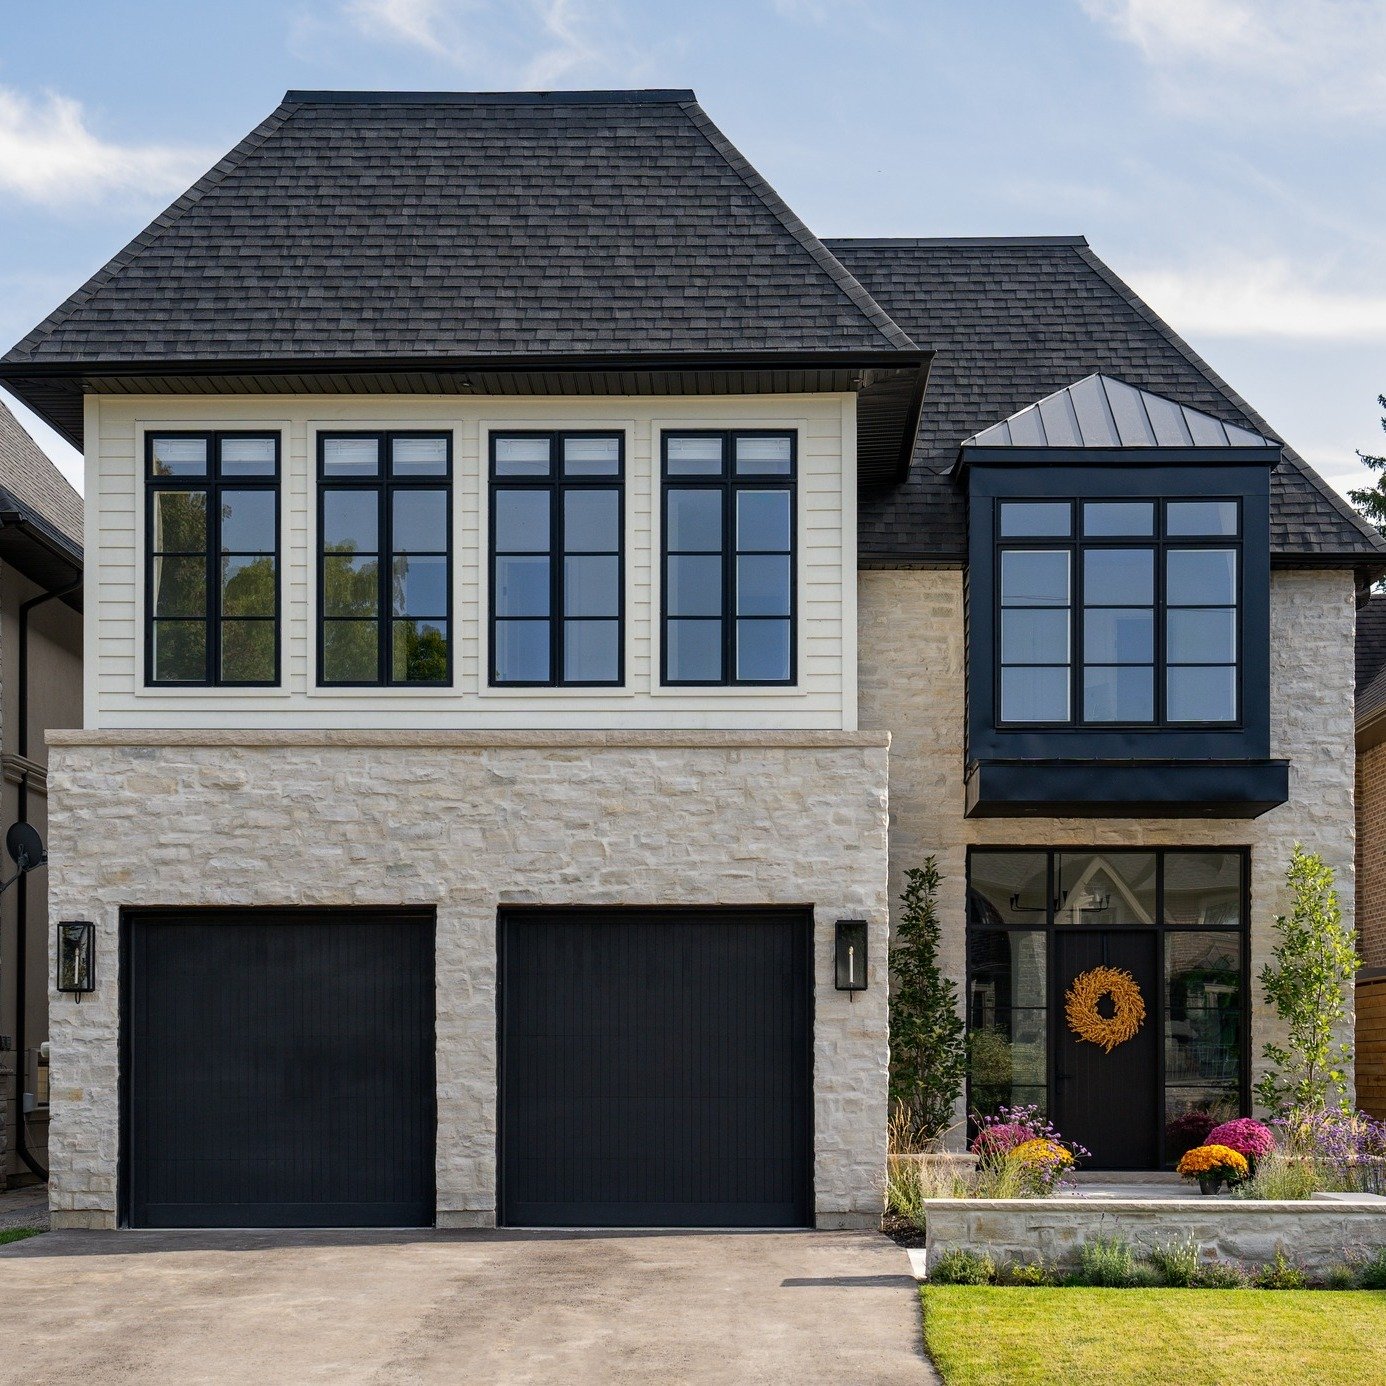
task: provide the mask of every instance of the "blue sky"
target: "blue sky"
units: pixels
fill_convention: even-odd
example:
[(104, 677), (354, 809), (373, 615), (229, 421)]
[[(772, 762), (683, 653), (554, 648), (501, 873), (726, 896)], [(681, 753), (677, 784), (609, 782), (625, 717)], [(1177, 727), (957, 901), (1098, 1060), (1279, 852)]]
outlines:
[[(1375, 397), (1386, 390), (1386, 11), (1384, 0), (520, 0), (250, 0), (215, 5), (129, 0), (117, 4), (7, 4), (0, 48), (0, 349), (17, 340), (268, 112), (288, 87), (468, 89), (691, 85), (721, 127), (819, 235), (1086, 234), (1097, 252), (1140, 291), (1340, 490), (1361, 477), (1353, 452), (1384, 444)], [(19, 413), (74, 480), (76, 455), (29, 415)]]

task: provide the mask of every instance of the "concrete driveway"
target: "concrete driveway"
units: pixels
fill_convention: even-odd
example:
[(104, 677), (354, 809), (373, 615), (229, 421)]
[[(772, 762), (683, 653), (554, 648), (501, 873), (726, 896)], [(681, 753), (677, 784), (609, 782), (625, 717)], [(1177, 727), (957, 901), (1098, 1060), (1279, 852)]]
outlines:
[(919, 1305), (905, 1252), (875, 1233), (622, 1233), (54, 1232), (0, 1250), (0, 1381), (31, 1386), (37, 1381), (166, 1383), (435, 1382), (563, 1382), (910, 1383), (936, 1380), (922, 1355)]

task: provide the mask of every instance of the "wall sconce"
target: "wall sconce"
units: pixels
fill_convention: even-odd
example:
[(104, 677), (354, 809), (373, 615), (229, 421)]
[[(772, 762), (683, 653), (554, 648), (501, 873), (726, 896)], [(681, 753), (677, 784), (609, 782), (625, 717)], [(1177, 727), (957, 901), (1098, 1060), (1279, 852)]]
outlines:
[(57, 990), (61, 993), (75, 994), (80, 1005), (81, 995), (95, 992), (94, 960), (94, 923), (89, 921), (62, 921), (57, 926)]
[(835, 952), (835, 989), (851, 992), (865, 990), (867, 986), (867, 920), (837, 920), (836, 925)]

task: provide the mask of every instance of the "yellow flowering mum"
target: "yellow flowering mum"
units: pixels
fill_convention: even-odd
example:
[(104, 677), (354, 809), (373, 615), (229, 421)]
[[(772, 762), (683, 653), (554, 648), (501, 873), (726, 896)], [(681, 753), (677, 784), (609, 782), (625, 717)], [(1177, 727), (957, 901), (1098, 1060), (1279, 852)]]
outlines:
[(1066, 1167), (1073, 1164), (1073, 1156), (1067, 1149), (1055, 1141), (1042, 1138), (1033, 1138), (1018, 1145), (1009, 1153), (1011, 1158), (1027, 1164), (1044, 1164), (1054, 1166)]
[(1227, 1146), (1214, 1144), (1196, 1147), (1186, 1152), (1179, 1161), (1177, 1171), (1181, 1176), (1192, 1177), (1215, 1172), (1223, 1173), (1238, 1178), (1245, 1178), (1249, 1172), (1247, 1161), (1243, 1155)]

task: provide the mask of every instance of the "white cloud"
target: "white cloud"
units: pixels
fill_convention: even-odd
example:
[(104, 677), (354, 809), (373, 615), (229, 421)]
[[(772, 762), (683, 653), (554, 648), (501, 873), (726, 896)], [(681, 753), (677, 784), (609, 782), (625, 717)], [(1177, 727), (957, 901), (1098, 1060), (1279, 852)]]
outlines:
[(486, 86), (512, 85), (525, 89), (545, 89), (563, 83), (602, 78), (631, 82), (645, 65), (637, 49), (627, 41), (617, 13), (603, 0), (516, 0), (498, 5), (489, 0), (351, 0), (345, 12), (357, 29), (365, 35), (419, 49), (484, 82)]
[(178, 146), (119, 144), (91, 132), (81, 103), (51, 92), (34, 101), (11, 89), (0, 87), (0, 189), (45, 206), (68, 206), (114, 196), (138, 197), (173, 196), (183, 191), (215, 161), (215, 153)]
[(1386, 342), (1386, 298), (1378, 294), (1348, 292), (1311, 279), (1284, 260), (1230, 261), (1218, 268), (1180, 269), (1155, 266), (1126, 276), (1143, 298), (1181, 334), (1229, 338), (1271, 338), (1330, 343)]
[(1085, 12), (1137, 48), (1160, 77), (1166, 96), (1183, 109), (1216, 110), (1225, 117), (1253, 110), (1293, 118), (1306, 115), (1386, 117), (1386, 6), (1379, 0), (1079, 0)]

